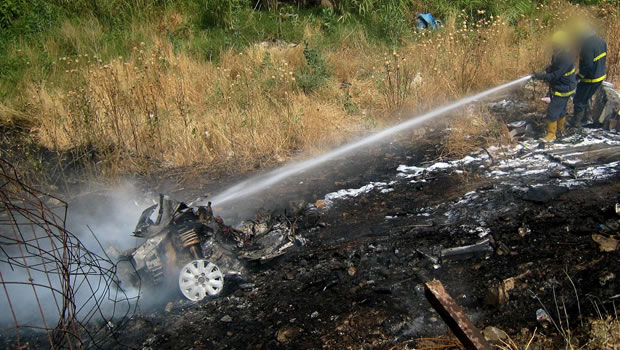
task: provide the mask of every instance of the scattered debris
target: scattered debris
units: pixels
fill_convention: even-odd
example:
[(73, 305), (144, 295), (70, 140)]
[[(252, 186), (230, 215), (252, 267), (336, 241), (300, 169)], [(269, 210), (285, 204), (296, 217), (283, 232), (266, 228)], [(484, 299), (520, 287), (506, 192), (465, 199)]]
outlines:
[(503, 242), (499, 241), (500, 242), (496, 242), (496, 253), (499, 255), (509, 255), (513, 253), (511, 249)]
[(510, 123), (506, 125), (508, 128), (510, 137), (519, 139), (522, 138), (530, 138), (535, 136), (535, 130), (531, 123), (524, 120), (520, 120), (522, 121), (517, 121)]
[(496, 327), (488, 326), (483, 331), (483, 336), (491, 345), (496, 346), (500, 346), (506, 344), (509, 338), (508, 334), (502, 330)]
[(527, 235), (531, 233), (531, 229), (526, 225), (522, 225), (518, 230), (518, 232), (521, 237), (525, 237)]
[(546, 203), (569, 191), (568, 187), (553, 185), (543, 185), (541, 186), (536, 186), (530, 187), (524, 195), (523, 198), (525, 200), (537, 203)]
[(501, 306), (506, 304), (509, 300), (509, 296), (508, 291), (510, 290), (503, 282), (489, 288), (487, 294), (485, 298), (485, 303), (489, 305), (497, 306)]
[(612, 120), (617, 116), (617, 112), (620, 105), (620, 92), (616, 91), (613, 84), (609, 82), (603, 82), (602, 87), (596, 97), (595, 103), (593, 104), (595, 108), (592, 112), (593, 118), (598, 125), (609, 126), (611, 120)]
[(620, 161), (620, 145), (616, 144), (598, 143), (596, 144), (588, 144), (581, 146), (562, 148), (548, 151), (547, 154), (553, 159), (572, 168), (585, 168), (588, 166), (599, 164), (606, 164)]
[(508, 278), (493, 286), (488, 289), (487, 295), (485, 298), (485, 303), (489, 305), (500, 306), (506, 304), (509, 300), (510, 297), (509, 292), (517, 288), (517, 282), (524, 277), (530, 274), (532, 271), (528, 270), (523, 273), (517, 276)]
[(615, 280), (616, 276), (613, 272), (605, 271), (606, 272), (602, 272), (599, 278), (599, 282), (601, 286), (605, 286), (608, 282)]
[(539, 324), (544, 328), (547, 328), (551, 323), (551, 318), (548, 314), (544, 309), (541, 308), (536, 311), (536, 319)]
[(601, 252), (613, 252), (617, 250), (620, 246), (620, 241), (617, 240), (612, 238), (606, 237), (602, 235), (598, 234), (593, 234), (592, 236), (592, 240), (596, 242), (599, 246)]
[(349, 276), (354, 276), (356, 274), (356, 270), (354, 266), (352, 266), (348, 268), (347, 272)]
[(324, 200), (320, 201), (328, 205), (333, 202), (333, 201), (350, 197), (357, 197), (362, 194), (368, 193), (373, 190), (377, 189), (382, 191), (382, 193), (386, 193), (390, 192), (390, 188), (384, 188), (389, 185), (384, 182), (372, 182), (360, 188), (353, 189), (344, 189), (334, 192), (326, 194)]
[(257, 286), (253, 283), (243, 283), (239, 285), (239, 288), (243, 290), (251, 290), (255, 288)]
[(276, 337), (277, 341), (283, 344), (287, 344), (291, 342), (297, 337), (304, 331), (302, 328), (296, 327), (285, 327), (277, 331)]
[(472, 245), (463, 246), (459, 247), (449, 248), (441, 250), (441, 260), (461, 260), (470, 258), (476, 256), (491, 254), (494, 250), (491, 244), (491, 239), (486, 239), (482, 241)]

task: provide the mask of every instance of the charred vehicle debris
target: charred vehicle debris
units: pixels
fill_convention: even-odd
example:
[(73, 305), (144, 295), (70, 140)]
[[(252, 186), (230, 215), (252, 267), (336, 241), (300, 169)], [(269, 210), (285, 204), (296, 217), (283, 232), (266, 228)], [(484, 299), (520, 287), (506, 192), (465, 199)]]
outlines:
[[(321, 227), (318, 221), (320, 208), (314, 205), (291, 205), (293, 215), (285, 213), (279, 215), (263, 210), (259, 210), (254, 220), (246, 220), (233, 227), (225, 224), (223, 218), (214, 215), (211, 202), (201, 205), (194, 202), (188, 204), (160, 194), (158, 202), (143, 211), (132, 235), (145, 240), (136, 248), (122, 253), (112, 254), (119, 259), (131, 261), (134, 269), (120, 271), (119, 276), (122, 281), (127, 281), (134, 286), (140, 283), (153, 287), (178, 283), (179, 289), (185, 298), (196, 302), (208, 297), (218, 296), (223, 290), (226, 277), (245, 275), (246, 263), (255, 264), (263, 264), (283, 255), (292, 247), (305, 245), (307, 240), (300, 235), (297, 228)], [(470, 246), (456, 247), (429, 253), (417, 252), (428, 261), (436, 264), (441, 260), (458, 260), (477, 255), (492, 252), (491, 240), (486, 239)]]
[(286, 214), (276, 215), (266, 212), (259, 212), (254, 220), (245, 221), (235, 227), (227, 226), (221, 217), (215, 216), (210, 201), (206, 205), (188, 204), (172, 199), (165, 195), (160, 195), (158, 202), (143, 211), (132, 235), (146, 240), (136, 248), (122, 253), (113, 254), (116, 249), (110, 248), (113, 256), (131, 261), (135, 269), (120, 271), (120, 279), (134, 285), (141, 283), (151, 286), (169, 285), (178, 279), (179, 289), (186, 298), (192, 301), (199, 301), (208, 296), (217, 296), (224, 288), (226, 276), (239, 275), (243, 272), (245, 263), (264, 263), (284, 254), (292, 247), (306, 244), (306, 240), (296, 233), (297, 220), (292, 221)]

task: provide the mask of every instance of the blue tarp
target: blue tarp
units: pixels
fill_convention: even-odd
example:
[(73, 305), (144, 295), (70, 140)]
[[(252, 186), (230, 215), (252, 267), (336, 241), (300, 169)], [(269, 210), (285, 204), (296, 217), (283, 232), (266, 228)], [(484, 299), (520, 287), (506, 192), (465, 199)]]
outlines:
[(430, 13), (419, 13), (417, 16), (417, 23), (416, 25), (417, 29), (436, 29), (441, 26), (442, 26), (442, 22), (440, 20), (436, 20), (432, 14)]

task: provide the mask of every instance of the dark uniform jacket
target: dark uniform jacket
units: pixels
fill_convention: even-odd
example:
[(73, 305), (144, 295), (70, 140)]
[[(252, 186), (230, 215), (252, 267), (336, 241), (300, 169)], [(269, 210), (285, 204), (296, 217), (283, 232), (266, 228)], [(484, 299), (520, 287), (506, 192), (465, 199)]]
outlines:
[(573, 58), (569, 52), (564, 50), (554, 52), (551, 64), (546, 70), (546, 74), (541, 79), (548, 82), (550, 86), (553, 95), (564, 97), (570, 96), (575, 92), (577, 83), (576, 84), (575, 67)]
[(602, 38), (595, 34), (593, 34), (583, 40), (580, 53), (579, 70), (579, 76), (585, 83), (594, 83), (602, 81), (606, 78), (606, 71), (605, 71), (607, 51), (607, 43)]

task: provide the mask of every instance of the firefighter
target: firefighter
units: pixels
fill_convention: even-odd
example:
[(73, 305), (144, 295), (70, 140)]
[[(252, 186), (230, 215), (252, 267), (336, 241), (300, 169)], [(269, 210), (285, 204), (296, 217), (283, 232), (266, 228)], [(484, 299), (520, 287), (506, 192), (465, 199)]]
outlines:
[(550, 87), (550, 103), (549, 103), (546, 117), (547, 123), (547, 135), (540, 140), (543, 142), (552, 142), (556, 140), (556, 135), (558, 131), (563, 131), (565, 126), (567, 112), (566, 107), (571, 96), (575, 94), (576, 90), (576, 86), (575, 67), (572, 55), (570, 53), (570, 43), (568, 34), (563, 31), (557, 31), (552, 36), (552, 41), (553, 53), (550, 65), (542, 72), (533, 73), (533, 79), (542, 80), (548, 82)]
[(571, 121), (571, 125), (577, 128), (593, 123), (592, 121), (589, 109), (590, 100), (606, 78), (606, 67), (607, 43), (597, 34), (593, 28), (585, 23), (579, 23), (576, 27), (576, 33), (578, 42), (580, 47), (578, 79), (577, 90), (574, 99), (574, 115)]

